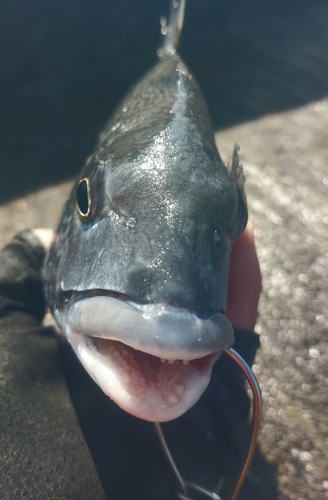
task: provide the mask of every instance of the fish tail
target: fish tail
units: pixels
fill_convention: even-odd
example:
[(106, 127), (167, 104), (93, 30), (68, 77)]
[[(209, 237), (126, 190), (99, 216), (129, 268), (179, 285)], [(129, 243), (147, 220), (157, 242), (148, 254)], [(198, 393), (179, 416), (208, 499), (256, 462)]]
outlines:
[(158, 56), (161, 57), (164, 55), (172, 55), (176, 52), (179, 42), (184, 20), (184, 16), (185, 6), (186, 0), (171, 0), (171, 6), (169, 20), (168, 24), (165, 17), (161, 17), (161, 32), (164, 36), (164, 40), (162, 46), (158, 51)]

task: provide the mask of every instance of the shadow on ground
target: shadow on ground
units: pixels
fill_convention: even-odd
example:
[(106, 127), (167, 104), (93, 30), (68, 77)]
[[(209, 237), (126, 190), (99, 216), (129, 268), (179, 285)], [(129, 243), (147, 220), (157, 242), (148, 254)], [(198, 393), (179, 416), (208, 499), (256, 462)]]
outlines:
[[(85, 158), (92, 150), (96, 135), (117, 102), (132, 84), (156, 60), (156, 49), (160, 43), (159, 16), (168, 11), (168, 0), (133, 0), (93, 0), (47, 1), (3, 0), (0, 7), (0, 31), (2, 39), (0, 54), (2, 74), (0, 81), (1, 100), (0, 141), (2, 181), (0, 187), (0, 202), (72, 176), (79, 171)], [(181, 52), (199, 81), (209, 105), (215, 127), (221, 128), (271, 112), (299, 105), (326, 95), (328, 87), (328, 32), (327, 28), (328, 6), (326, 0), (310, 2), (303, 0), (248, 0), (208, 0), (204, 2), (188, 0), (185, 26), (181, 47)]]

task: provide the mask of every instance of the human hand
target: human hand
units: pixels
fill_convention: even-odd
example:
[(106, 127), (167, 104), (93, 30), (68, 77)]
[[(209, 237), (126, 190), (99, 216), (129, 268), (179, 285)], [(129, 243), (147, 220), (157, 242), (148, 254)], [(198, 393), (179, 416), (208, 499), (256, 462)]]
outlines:
[(228, 289), (228, 302), (226, 315), (234, 327), (240, 328), (251, 331), (254, 331), (257, 315), (258, 304), (261, 291), (261, 275), (254, 242), (253, 227), (250, 221), (240, 237), (232, 246), (230, 261), (230, 265)]
[(36, 229), (32, 229), (31, 232), (36, 236), (43, 247), (47, 250), (50, 246), (54, 238), (54, 232), (52, 229), (38, 228)]

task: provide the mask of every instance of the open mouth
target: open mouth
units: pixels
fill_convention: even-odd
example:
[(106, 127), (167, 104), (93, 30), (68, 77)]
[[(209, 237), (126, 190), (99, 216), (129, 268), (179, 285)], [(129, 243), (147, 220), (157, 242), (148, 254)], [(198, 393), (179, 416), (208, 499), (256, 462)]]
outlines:
[(162, 422), (177, 418), (195, 404), (208, 385), (213, 365), (219, 356), (222, 348), (233, 343), (233, 333), (229, 321), (220, 313), (207, 320), (200, 319), (190, 311), (162, 304), (138, 305), (107, 296), (101, 296), (82, 299), (73, 303), (65, 316), (65, 322), (62, 316), (59, 321), (82, 364), (103, 391), (123, 409), (135, 416), (146, 420)]
[(187, 411), (199, 398), (206, 388), (209, 382), (213, 365), (220, 354), (214, 353), (198, 359), (186, 360), (169, 360), (148, 354), (116, 341), (76, 334), (70, 340), (81, 362), (102, 390), (124, 410), (135, 416), (146, 420), (163, 422), (174, 419)]

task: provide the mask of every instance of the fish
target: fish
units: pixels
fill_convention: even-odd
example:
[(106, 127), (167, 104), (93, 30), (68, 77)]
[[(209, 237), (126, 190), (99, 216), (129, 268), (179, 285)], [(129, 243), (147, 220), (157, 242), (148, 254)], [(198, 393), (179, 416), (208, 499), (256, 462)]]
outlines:
[(71, 192), (55, 230), (55, 239), (47, 255), (44, 268), (45, 292), (50, 309), (64, 337), (68, 340), (83, 366), (104, 392), (124, 410), (141, 419), (156, 422), (163, 422), (176, 419), (195, 404), (207, 387), (214, 364), (224, 348), (234, 343), (233, 329), (226, 315), (230, 246), (242, 234), (247, 222), (247, 206), (244, 188), (245, 177), (239, 155), (239, 147), (235, 145), (230, 166), (225, 166), (218, 151), (209, 114), (198, 84), (177, 51), (184, 16), (185, 0), (173, 0), (168, 24), (162, 22), (163, 43), (158, 53), (158, 61), (131, 89), (116, 109), (100, 134), (95, 150), (87, 160)]

